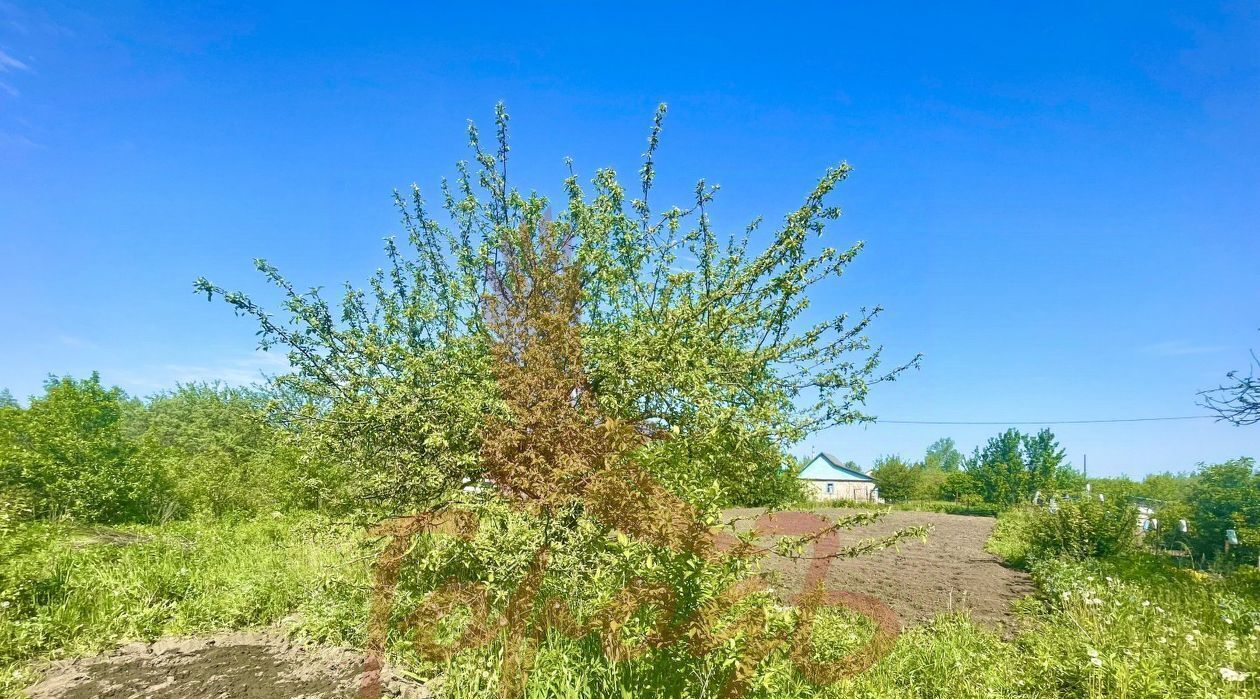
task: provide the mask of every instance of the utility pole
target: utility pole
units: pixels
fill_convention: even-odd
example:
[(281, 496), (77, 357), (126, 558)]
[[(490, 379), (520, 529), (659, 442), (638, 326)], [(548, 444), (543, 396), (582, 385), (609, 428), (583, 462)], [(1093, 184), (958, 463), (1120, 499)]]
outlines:
[(1091, 488), (1088, 479), (1087, 454), (1083, 454), (1083, 475), (1085, 482), (1085, 492), (1090, 494)]

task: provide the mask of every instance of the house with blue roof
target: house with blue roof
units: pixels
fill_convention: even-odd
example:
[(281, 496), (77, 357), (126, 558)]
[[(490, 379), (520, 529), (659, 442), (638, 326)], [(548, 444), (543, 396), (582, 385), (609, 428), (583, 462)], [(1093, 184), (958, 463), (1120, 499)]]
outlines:
[(841, 500), (882, 502), (879, 496), (877, 484), (873, 478), (857, 469), (846, 467), (843, 462), (833, 455), (822, 451), (816, 456), (798, 473), (798, 478), (806, 483), (808, 491), (818, 500)]

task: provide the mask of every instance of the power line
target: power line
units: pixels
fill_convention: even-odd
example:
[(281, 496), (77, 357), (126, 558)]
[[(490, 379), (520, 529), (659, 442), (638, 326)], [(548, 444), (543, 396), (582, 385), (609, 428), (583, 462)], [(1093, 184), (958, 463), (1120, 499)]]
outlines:
[(1120, 423), (1214, 419), (1218, 417), (1214, 415), (1195, 415), (1191, 416), (1180, 416), (1158, 417), (1069, 420), (1023, 421), (951, 421), (876, 419), (875, 424), (947, 425), (976, 425), (980, 426), (1027, 425), (1052, 425), (1085, 424)]

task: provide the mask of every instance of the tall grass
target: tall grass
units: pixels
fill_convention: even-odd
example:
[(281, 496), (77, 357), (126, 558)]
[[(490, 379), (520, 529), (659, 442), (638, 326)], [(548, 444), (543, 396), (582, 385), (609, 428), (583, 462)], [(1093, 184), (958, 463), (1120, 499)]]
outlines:
[(308, 634), (334, 641), (351, 640), (361, 627), (366, 603), (366, 572), (353, 535), (318, 519), (267, 519), (178, 522), (161, 527), (137, 525), (105, 529), (46, 522), (29, 523), (0, 538), (0, 694), (12, 694), (34, 677), (31, 661), (93, 652), (120, 642), (270, 624), (296, 613)]
[(1002, 509), (997, 505), (986, 503), (964, 503), (940, 500), (909, 500), (891, 503), (879, 503), (867, 501), (837, 500), (806, 500), (798, 506), (811, 509), (832, 508), (931, 512), (971, 516), (996, 517)]
[(1021, 568), (1026, 566), (1032, 545), (1031, 536), (1033, 522), (1036, 512), (1033, 508), (1015, 508), (1002, 513), (998, 518), (988, 540), (985, 545), (985, 549), (1003, 559), (1008, 565)]
[(1001, 514), (986, 548), (1011, 564), (1029, 569), (1040, 592), (1038, 599), (1024, 601), (1019, 607), (1027, 629), (1016, 640), (1029, 679), (1052, 696), (1089, 697), (1239, 697), (1260, 695), (1260, 573), (1248, 566), (1226, 576), (1177, 568), (1169, 559), (1140, 551), (1102, 558), (1072, 559), (1047, 555), (1052, 548), (1036, 540), (1044, 535), (1046, 514), (1027, 509), (1015, 509)]
[(1260, 577), (1251, 571), (1224, 576), (1177, 569), (1152, 556), (1135, 556), (1121, 559), (1070, 562), (1054, 559), (1032, 563), (1034, 578), (1047, 599), (1027, 610), (1036, 627), (1020, 638), (1030, 676), (1062, 697), (1260, 697)]

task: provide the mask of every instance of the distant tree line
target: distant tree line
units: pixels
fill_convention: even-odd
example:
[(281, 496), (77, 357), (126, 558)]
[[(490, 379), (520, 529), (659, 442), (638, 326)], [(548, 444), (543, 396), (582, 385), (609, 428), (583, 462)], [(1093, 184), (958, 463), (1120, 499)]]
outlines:
[(907, 500), (950, 500), (967, 503), (987, 503), (1000, 506), (1008, 506), (1032, 500), (1039, 491), (1045, 495), (1077, 489), (1084, 484), (1082, 476), (1065, 459), (1065, 453), (1049, 429), (1033, 434), (1024, 434), (1015, 429), (1010, 429), (990, 439), (982, 449), (977, 448), (970, 457), (964, 457), (952, 439), (944, 438), (930, 445), (921, 461), (909, 462), (896, 455), (879, 457), (870, 473), (879, 486), (882, 497), (893, 502)]
[(200, 383), (182, 385), (142, 400), (103, 384), (95, 372), (87, 378), (52, 377), (24, 409), (6, 391), (0, 403), (0, 518), (65, 517), (98, 522), (143, 522), (203, 514), (218, 515), (320, 507), (336, 501), (345, 476), (334, 462), (306, 443), (300, 432), (271, 418), (267, 406), (277, 397), (260, 389)]
[[(1224, 554), (1226, 532), (1232, 530), (1238, 543), (1230, 545), (1231, 558), (1253, 562), (1260, 553), (1260, 475), (1254, 459), (1245, 457), (1214, 465), (1201, 464), (1194, 473), (1154, 473), (1136, 481), (1127, 477), (1089, 478), (1088, 483), (1082, 474), (1065, 461), (1065, 453), (1049, 429), (1026, 435), (1012, 428), (996, 436), (965, 458), (950, 438), (941, 439), (931, 445), (921, 461), (910, 461), (895, 455), (878, 457), (870, 473), (879, 486), (881, 496), (889, 502), (946, 500), (969, 504), (987, 503), (1001, 509), (1032, 502), (1039, 492), (1044, 503), (1054, 499), (1094, 504), (1074, 506), (1069, 514), (1053, 520), (1073, 519), (1092, 522), (1102, 529), (1116, 530), (1115, 522), (1126, 521), (1131, 529), (1136, 526), (1136, 504), (1151, 508), (1156, 521), (1145, 539), (1150, 545), (1212, 557)], [(1051, 527), (1046, 532), (1064, 533)]]

